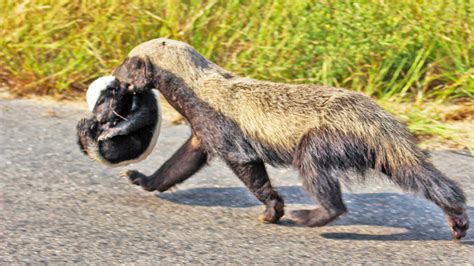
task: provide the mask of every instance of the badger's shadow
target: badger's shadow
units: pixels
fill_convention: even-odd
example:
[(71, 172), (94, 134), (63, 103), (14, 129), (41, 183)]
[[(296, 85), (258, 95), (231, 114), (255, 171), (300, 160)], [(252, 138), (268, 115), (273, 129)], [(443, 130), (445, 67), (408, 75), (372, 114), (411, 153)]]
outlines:
[[(348, 214), (344, 215), (330, 225), (331, 226), (367, 225), (384, 227), (401, 228), (405, 229), (406, 233), (401, 233), (382, 235), (332, 232), (320, 234), (326, 238), (344, 240), (449, 240), (451, 235), (442, 212), (436, 205), (423, 199), (406, 194), (392, 193), (372, 193), (356, 194), (344, 193), (344, 200), (349, 210)], [(159, 198), (176, 203), (200, 206), (217, 206), (233, 208), (247, 208), (257, 206), (263, 206), (243, 187), (227, 187), (223, 188), (195, 188), (169, 193), (156, 194)], [(287, 205), (287, 210), (295, 209), (291, 204), (315, 204), (300, 186), (283, 186), (276, 189), (282, 195)], [(471, 229), (462, 244), (473, 245), (472, 239), (474, 235)], [(279, 224), (287, 226), (297, 226), (289, 220), (285, 219)], [(470, 217), (474, 217), (474, 207), (468, 207), (468, 213)]]

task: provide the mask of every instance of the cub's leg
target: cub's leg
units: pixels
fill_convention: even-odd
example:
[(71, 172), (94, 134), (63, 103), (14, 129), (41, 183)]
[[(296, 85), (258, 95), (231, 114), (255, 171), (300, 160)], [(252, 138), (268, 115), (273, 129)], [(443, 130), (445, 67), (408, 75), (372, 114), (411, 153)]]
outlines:
[(123, 135), (127, 135), (144, 127), (150, 125), (150, 121), (157, 121), (157, 114), (151, 108), (145, 100), (143, 95), (134, 95), (132, 99), (132, 105), (130, 113), (127, 117), (127, 119), (120, 122), (116, 126), (106, 128), (99, 136), (98, 140), (101, 141), (112, 138), (116, 136)]
[(136, 185), (140, 185), (144, 190), (149, 191), (157, 190), (161, 192), (165, 191), (177, 184), (183, 182), (204, 166), (207, 161), (207, 153), (202, 148), (200, 141), (194, 136), (193, 136), (184, 143), (175, 153), (172, 157), (161, 166), (156, 172), (149, 176), (147, 176), (135, 170), (130, 170), (123, 173), (122, 176), (128, 176), (131, 183)]
[(257, 162), (241, 163), (227, 162), (232, 171), (237, 175), (255, 196), (260, 201), (265, 204), (266, 208), (263, 214), (258, 217), (260, 221), (268, 223), (273, 223), (278, 221), (284, 214), (284, 202), (283, 200), (272, 187), (265, 168), (264, 163), (260, 161), (255, 161)]

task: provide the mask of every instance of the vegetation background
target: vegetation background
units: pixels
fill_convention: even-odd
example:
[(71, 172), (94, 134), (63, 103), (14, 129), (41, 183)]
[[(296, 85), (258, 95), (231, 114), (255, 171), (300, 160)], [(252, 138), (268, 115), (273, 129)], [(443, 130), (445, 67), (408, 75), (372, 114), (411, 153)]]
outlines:
[(208, 1), (188, 0), (75, 1), (55, 0), (0, 0), (0, 83), (11, 93), (19, 96), (35, 94), (55, 96), (59, 98), (72, 98), (82, 96), (89, 82), (101, 75), (108, 73), (123, 60), (130, 49), (142, 42), (153, 38), (164, 37), (185, 41), (216, 63), (239, 74), (255, 78), (294, 83), (313, 83), (337, 86), (363, 92), (373, 97), (384, 107), (408, 123), (410, 130), (423, 140), (429, 137), (444, 141), (453, 147), (474, 149), (474, 67), (474, 39), (473, 35), (474, 7), (470, 0), (423, 1), (393, 0), (342, 1), (278, 0), (212, 0)]

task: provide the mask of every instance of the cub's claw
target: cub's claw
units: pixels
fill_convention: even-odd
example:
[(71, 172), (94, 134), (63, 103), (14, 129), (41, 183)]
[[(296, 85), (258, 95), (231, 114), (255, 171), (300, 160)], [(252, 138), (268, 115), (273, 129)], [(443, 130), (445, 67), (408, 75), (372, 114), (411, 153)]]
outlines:
[(119, 129), (113, 128), (109, 128), (111, 129), (108, 129), (104, 132), (98, 137), (98, 141), (103, 141), (114, 137), (118, 135), (119, 135), (120, 132)]
[(148, 177), (135, 170), (127, 170), (127, 171), (120, 173), (119, 176), (124, 177), (128, 177), (130, 183), (135, 185), (140, 186), (145, 190), (148, 191), (152, 191), (156, 190), (156, 188), (153, 183), (151, 179)]

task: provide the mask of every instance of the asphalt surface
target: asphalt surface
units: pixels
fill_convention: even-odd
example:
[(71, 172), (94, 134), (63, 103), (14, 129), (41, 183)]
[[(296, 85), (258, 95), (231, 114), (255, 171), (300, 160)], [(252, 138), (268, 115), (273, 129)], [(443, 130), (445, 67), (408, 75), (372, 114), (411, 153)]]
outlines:
[[(148, 159), (136, 165), (111, 169), (90, 160), (80, 152), (76, 140), (75, 126), (79, 118), (87, 114), (85, 104), (70, 104), (24, 100), (0, 100), (0, 263), (9, 262), (51, 263), (60, 262), (115, 263), (260, 263), (397, 263), (461, 263), (474, 264), (474, 229), (460, 242), (452, 241), (441, 210), (426, 200), (402, 193), (398, 188), (376, 178), (369, 182), (344, 187), (344, 198), (350, 212), (330, 225), (322, 228), (306, 228), (295, 225), (285, 217), (279, 224), (260, 224), (256, 218), (263, 208), (232, 173), (220, 162), (216, 161), (183, 184), (175, 192), (149, 193), (131, 185), (117, 173), (126, 169), (138, 169), (145, 173), (152, 173), (184, 142), (190, 131), (186, 125), (175, 126), (165, 121), (156, 149)], [(434, 165), (461, 184), (469, 198), (469, 216), (474, 220), (474, 158), (461, 152), (433, 152)], [(313, 201), (305, 195), (294, 170), (269, 168), (269, 172), (274, 183), (287, 202), (287, 210), (313, 206)]]

